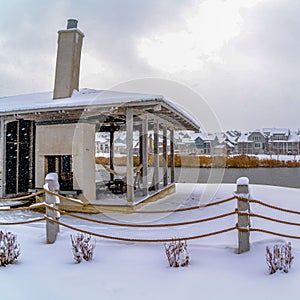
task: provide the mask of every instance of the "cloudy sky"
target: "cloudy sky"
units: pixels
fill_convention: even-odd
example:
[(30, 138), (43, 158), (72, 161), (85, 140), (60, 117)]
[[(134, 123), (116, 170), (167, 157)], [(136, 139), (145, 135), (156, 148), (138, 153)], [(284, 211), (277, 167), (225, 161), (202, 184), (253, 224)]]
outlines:
[[(81, 77), (80, 86), (98, 89), (108, 89), (121, 86), (127, 89), (134, 86), (142, 87), (145, 92), (162, 93), (170, 97), (163, 85), (173, 86), (170, 82), (183, 87), (183, 91), (177, 93), (181, 98), (175, 100), (183, 105), (201, 121), (214, 115), (223, 130), (238, 129), (243, 131), (266, 127), (288, 127), (292, 129), (300, 129), (300, 105), (299, 101), (300, 87), (300, 0), (294, 0), (82, 0), (0, 0), (0, 96), (53, 90), (57, 41), (57, 30), (66, 28), (66, 20), (71, 17), (79, 20), (78, 26), (85, 34), (81, 63)], [(208, 122), (203, 126), (212, 131), (217, 128)], [(196, 92), (198, 97), (189, 96)], [(160, 80), (160, 84), (152, 83)]]

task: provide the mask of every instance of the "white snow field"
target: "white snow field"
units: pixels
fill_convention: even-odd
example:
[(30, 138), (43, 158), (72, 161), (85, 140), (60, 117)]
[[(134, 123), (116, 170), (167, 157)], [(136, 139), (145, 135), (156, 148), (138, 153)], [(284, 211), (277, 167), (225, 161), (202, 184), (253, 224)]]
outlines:
[[(54, 244), (45, 244), (45, 222), (22, 225), (0, 226), (1, 231), (10, 231), (16, 234), (21, 247), (21, 253), (16, 263), (5, 267), (0, 267), (0, 300), (96, 299), (122, 299), (126, 300), (147, 299), (258, 299), (299, 299), (300, 265), (300, 241), (278, 237), (257, 232), (251, 232), (251, 251), (241, 254), (236, 254), (237, 242), (237, 230), (205, 238), (188, 241), (190, 263), (187, 267), (169, 268), (163, 243), (120, 242), (96, 237), (96, 245), (93, 261), (74, 264), (71, 248), (70, 235), (75, 231), (62, 227)], [(232, 227), (236, 225), (236, 215), (231, 216), (211, 222), (174, 227), (154, 228), (136, 228), (118, 227), (87, 222), (62, 215), (61, 221), (70, 225), (101, 234), (142, 239), (150, 239), (180, 237), (196, 235)], [(236, 208), (236, 199), (226, 203), (204, 208), (158, 216), (139, 214), (122, 216), (118, 214), (108, 214), (90, 215), (89, 217), (117, 222), (169, 223), (200, 219), (232, 211)], [(250, 185), (252, 198), (290, 209), (300, 211), (300, 189)], [(142, 210), (168, 208), (172, 204), (187, 206), (192, 206), (210, 201), (205, 196), (205, 191), (208, 187), (204, 184), (177, 184), (177, 193), (156, 203), (148, 204)], [(291, 240), (295, 260), (289, 273), (278, 272), (270, 276), (265, 259), (265, 247)], [(300, 227), (271, 222), (263, 219), (251, 218), (251, 228), (261, 228), (292, 235), (300, 236)], [(251, 212), (294, 222), (300, 222), (300, 216), (274, 210), (252, 203)], [(0, 222), (18, 221), (41, 216), (41, 214), (27, 211), (11, 212), (2, 211), (0, 215)], [(224, 184), (219, 186), (210, 185), (215, 191), (212, 202), (232, 196), (236, 185)]]

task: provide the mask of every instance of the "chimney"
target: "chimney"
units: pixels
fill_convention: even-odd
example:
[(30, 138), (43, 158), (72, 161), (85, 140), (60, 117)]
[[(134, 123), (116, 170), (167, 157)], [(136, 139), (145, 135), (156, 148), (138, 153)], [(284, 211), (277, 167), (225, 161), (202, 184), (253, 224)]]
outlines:
[(80, 65), (81, 51), (84, 34), (77, 28), (78, 21), (74, 19), (69, 19), (67, 25), (67, 29), (62, 30), (58, 31), (58, 43), (56, 64), (55, 83), (53, 97), (55, 99), (71, 97), (74, 89), (79, 90), (79, 81)]

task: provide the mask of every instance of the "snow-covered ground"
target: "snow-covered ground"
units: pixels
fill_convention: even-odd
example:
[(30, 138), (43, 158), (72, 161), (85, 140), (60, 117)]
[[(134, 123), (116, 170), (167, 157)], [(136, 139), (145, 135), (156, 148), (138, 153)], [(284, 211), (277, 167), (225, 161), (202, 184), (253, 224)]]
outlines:
[[(300, 261), (300, 241), (291, 239), (295, 261), (288, 274), (278, 273), (269, 276), (265, 258), (265, 246), (290, 240), (255, 232), (251, 233), (251, 250), (243, 254), (236, 254), (237, 238), (237, 231), (187, 242), (190, 259), (190, 266), (181, 268), (169, 268), (162, 243), (138, 243), (118, 242), (96, 238), (96, 247), (93, 261), (74, 264), (72, 256), (70, 238), (71, 230), (61, 227), (57, 241), (51, 245), (45, 244), (45, 223), (41, 222), (26, 225), (0, 226), (1, 230), (11, 231), (17, 234), (21, 249), (21, 254), (17, 263), (0, 269), (0, 280), (1, 284), (0, 299), (11, 300), (29, 299), (33, 300), (68, 299), (173, 299), (281, 299), (285, 297), (292, 299), (299, 299)], [(143, 238), (167, 238), (188, 236), (209, 232), (234, 226), (236, 222), (236, 215), (215, 221), (185, 226), (147, 229), (112, 227), (73, 219), (67, 216), (62, 216), (62, 222), (95, 232), (115, 236)], [(236, 185), (228, 184), (218, 185), (192, 184), (178, 184), (176, 194), (158, 202), (147, 205), (143, 210), (195, 205), (210, 202), (209, 197), (213, 196), (213, 201), (231, 197)], [(178, 222), (203, 218), (232, 211), (236, 206), (236, 200), (223, 204), (184, 212), (152, 216), (140, 214), (122, 216), (118, 214), (91, 215), (90, 217), (117, 222), (123, 220), (138, 223), (157, 223)], [(300, 189), (251, 185), (251, 197), (265, 202), (295, 210), (300, 210)], [(251, 222), (253, 228), (257, 227), (300, 236), (300, 227), (289, 226), (253, 218)], [(255, 204), (251, 206), (252, 212), (290, 221), (300, 222), (300, 217), (272, 210)], [(0, 212), (1, 222), (25, 219), (40, 216), (40, 213), (26, 212)]]

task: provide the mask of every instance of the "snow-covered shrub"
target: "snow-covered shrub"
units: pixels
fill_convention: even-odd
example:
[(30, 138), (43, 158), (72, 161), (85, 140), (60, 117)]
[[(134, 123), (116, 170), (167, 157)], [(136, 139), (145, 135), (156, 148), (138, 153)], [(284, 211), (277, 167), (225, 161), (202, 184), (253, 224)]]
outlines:
[(274, 245), (273, 248), (273, 252), (267, 245), (266, 250), (266, 261), (269, 268), (269, 274), (273, 274), (278, 270), (282, 271), (280, 272), (288, 273), (289, 269), (291, 266), (294, 259), (294, 257), (292, 254), (292, 249), (290, 241), (289, 243), (279, 244)]
[(93, 256), (93, 254), (96, 244), (96, 242), (91, 242), (91, 235), (80, 233), (76, 235), (75, 236), (71, 235), (72, 250), (75, 262), (80, 263), (83, 259), (87, 261), (92, 260)]
[(17, 242), (17, 240), (16, 235), (15, 235), (10, 232), (5, 232), (0, 231), (0, 267), (4, 265), (4, 267), (9, 264), (13, 264), (17, 259), (20, 254), (20, 246)]
[(189, 262), (189, 257), (187, 249), (187, 244), (186, 240), (181, 240), (176, 238), (170, 242), (164, 244), (166, 254), (170, 267), (188, 266)]

